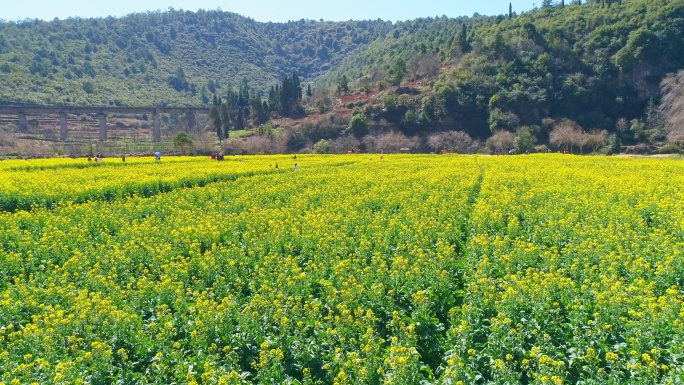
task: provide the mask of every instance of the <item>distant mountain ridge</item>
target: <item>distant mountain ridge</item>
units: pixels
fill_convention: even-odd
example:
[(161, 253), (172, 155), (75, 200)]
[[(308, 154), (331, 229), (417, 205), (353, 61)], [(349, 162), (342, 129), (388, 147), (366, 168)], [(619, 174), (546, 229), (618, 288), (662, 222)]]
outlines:
[(0, 102), (55, 104), (111, 104), (118, 105), (191, 104), (206, 103), (213, 93), (225, 94), (229, 88), (237, 88), (245, 83), (262, 93), (286, 75), (295, 71), (307, 82), (319, 77), (359, 47), (388, 32), (392, 24), (384, 21), (316, 22), (303, 20), (287, 23), (260, 23), (230, 12), (169, 10), (165, 12), (153, 12), (133, 14), (120, 18), (75, 19), (44, 21), (5, 22), (0, 24)]

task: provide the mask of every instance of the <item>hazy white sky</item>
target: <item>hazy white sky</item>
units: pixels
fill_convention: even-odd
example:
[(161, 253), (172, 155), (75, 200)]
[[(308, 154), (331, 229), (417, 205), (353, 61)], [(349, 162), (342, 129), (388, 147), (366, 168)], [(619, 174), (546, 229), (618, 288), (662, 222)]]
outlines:
[[(341, 21), (348, 20), (380, 19), (393, 21), (445, 15), (450, 17), (471, 16), (476, 12), (483, 15), (496, 15), (508, 13), (509, 0), (349, 0), (339, 1), (309, 0), (119, 0), (3, 0), (0, 10), (0, 19), (9, 20), (37, 19), (50, 20), (56, 17), (63, 19), (70, 17), (90, 17), (123, 16), (131, 13), (160, 10), (171, 8), (195, 11), (201, 8), (208, 10), (220, 8), (224, 11), (234, 12), (261, 21), (284, 22), (290, 20), (304, 19)], [(540, 0), (512, 0), (513, 10), (518, 13), (532, 9)]]

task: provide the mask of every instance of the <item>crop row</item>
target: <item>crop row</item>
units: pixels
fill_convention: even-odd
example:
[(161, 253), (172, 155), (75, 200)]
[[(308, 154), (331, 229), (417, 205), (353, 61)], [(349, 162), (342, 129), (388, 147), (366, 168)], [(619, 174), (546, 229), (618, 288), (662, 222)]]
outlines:
[[(106, 201), (134, 195), (147, 197), (181, 188), (200, 186), (220, 181), (227, 181), (259, 174), (291, 170), (295, 160), (285, 156), (268, 157), (230, 158), (223, 162), (212, 161), (208, 158), (174, 157), (164, 158), (162, 162), (156, 162), (151, 158), (128, 157), (124, 163), (118, 158), (106, 159), (102, 162), (94, 162), (83, 159), (24, 160), (3, 162), (0, 166), (0, 211), (30, 210), (36, 207), (53, 208), (60, 204), (67, 203), (75, 204), (92, 201)], [(308, 166), (317, 164), (320, 160), (310, 158)], [(278, 169), (274, 168), (278, 162), (282, 165)]]

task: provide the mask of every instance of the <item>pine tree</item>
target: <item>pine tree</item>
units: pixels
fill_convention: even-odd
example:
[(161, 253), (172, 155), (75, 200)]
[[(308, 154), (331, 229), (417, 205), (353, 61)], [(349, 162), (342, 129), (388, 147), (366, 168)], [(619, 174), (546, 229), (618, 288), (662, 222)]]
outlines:
[(509, 19), (512, 19), (512, 2), (509, 2)]
[(407, 64), (402, 58), (398, 58), (392, 68), (392, 75), (391, 80), (393, 85), (399, 86), (404, 79), (407, 73)]
[(349, 91), (348, 79), (346, 75), (343, 75), (341, 79), (338, 82), (338, 95), (341, 95), (343, 92), (345, 95), (349, 94), (350, 89)]

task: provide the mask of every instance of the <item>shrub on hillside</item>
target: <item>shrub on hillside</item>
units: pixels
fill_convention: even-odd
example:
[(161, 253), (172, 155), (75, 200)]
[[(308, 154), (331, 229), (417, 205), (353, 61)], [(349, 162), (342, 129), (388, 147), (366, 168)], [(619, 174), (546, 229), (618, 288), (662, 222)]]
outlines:
[(363, 138), (363, 143), (364, 147), (367, 152), (378, 153), (382, 152), (389, 153), (398, 153), (404, 148), (408, 148), (414, 151), (420, 147), (420, 139), (417, 137), (408, 137), (401, 132), (391, 131), (392, 132), (383, 133), (379, 135), (369, 135)]
[(345, 135), (331, 141), (330, 146), (330, 152), (336, 154), (342, 154), (347, 153), (350, 151), (358, 151), (360, 147), (361, 143), (358, 139), (351, 135)]

